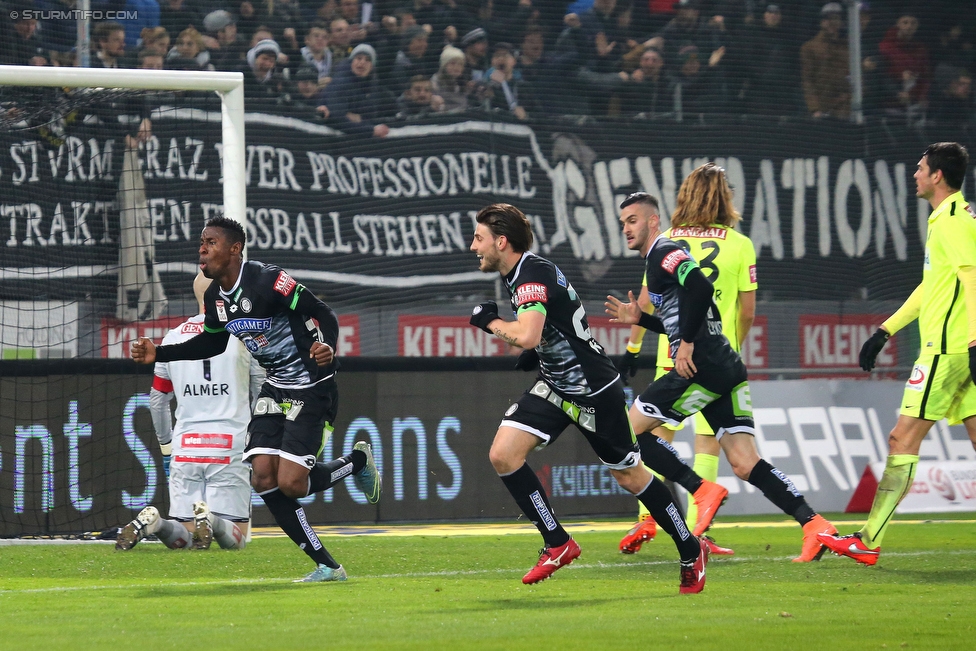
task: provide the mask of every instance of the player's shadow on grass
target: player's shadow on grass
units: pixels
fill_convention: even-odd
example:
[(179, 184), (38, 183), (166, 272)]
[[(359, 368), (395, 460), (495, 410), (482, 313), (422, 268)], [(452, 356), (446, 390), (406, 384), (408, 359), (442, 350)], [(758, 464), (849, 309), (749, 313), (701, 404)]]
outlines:
[[(912, 569), (888, 569), (885, 575), (890, 581), (914, 584), (971, 584), (976, 583), (976, 569), (916, 570)], [(911, 581), (899, 581), (897, 580), (911, 577)]]
[(147, 586), (140, 591), (138, 596), (144, 598), (174, 597), (178, 598), (196, 596), (212, 596), (217, 597), (241, 594), (253, 594), (257, 592), (268, 593), (289, 591), (303, 588), (305, 584), (286, 583), (269, 579), (267, 583), (247, 582), (235, 583), (184, 585), (177, 585)]
[[(593, 606), (619, 604), (623, 607), (632, 608), (633, 600), (627, 597), (594, 599), (576, 599), (546, 598), (544, 594), (527, 594), (520, 598), (514, 598), (481, 600), (465, 605), (463, 611), (482, 611), (489, 612), (499, 610), (515, 610), (524, 612), (534, 610), (549, 612), (560, 609), (588, 608)], [(452, 609), (440, 609), (441, 613), (456, 612), (456, 608)], [(653, 598), (650, 594), (647, 598)]]

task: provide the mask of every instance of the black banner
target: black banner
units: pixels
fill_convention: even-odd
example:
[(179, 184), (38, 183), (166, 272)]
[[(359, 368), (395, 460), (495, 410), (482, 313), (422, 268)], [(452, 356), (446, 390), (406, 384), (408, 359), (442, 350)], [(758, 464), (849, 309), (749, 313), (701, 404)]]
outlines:
[[(521, 207), (533, 220), (538, 252), (560, 264), (582, 296), (592, 299), (635, 287), (641, 263), (625, 246), (618, 227), (616, 204), (628, 193), (641, 188), (660, 197), (666, 222), (683, 177), (707, 159), (726, 167), (746, 232), (759, 253), (760, 286), (766, 297), (789, 299), (901, 298), (919, 275), (928, 204), (916, 200), (912, 175), (926, 140), (917, 132), (837, 123), (744, 124), (716, 126), (647, 122), (572, 126), (465, 121), (395, 127), (386, 139), (341, 137), (325, 127), (274, 116), (249, 115), (246, 125), (248, 202), (246, 219), (251, 258), (281, 264), (338, 305), (372, 299), (425, 300), (433, 292), (460, 287), (486, 287), (495, 278), (480, 274), (469, 248), (474, 212), (491, 201), (508, 201)], [(110, 277), (118, 258), (118, 221), (114, 201), (120, 171), (123, 130), (117, 126), (77, 124), (59, 141), (18, 132), (0, 134), (0, 268), (6, 280), (22, 279), (24, 268), (57, 267), (32, 278)], [(220, 123), (216, 113), (198, 111), (163, 112), (154, 119), (153, 138), (141, 151), (159, 269), (164, 273), (193, 273), (199, 233), (206, 219), (222, 211)], [(78, 286), (53, 284), (53, 298)], [(905, 281), (891, 282), (892, 274), (904, 275)]]

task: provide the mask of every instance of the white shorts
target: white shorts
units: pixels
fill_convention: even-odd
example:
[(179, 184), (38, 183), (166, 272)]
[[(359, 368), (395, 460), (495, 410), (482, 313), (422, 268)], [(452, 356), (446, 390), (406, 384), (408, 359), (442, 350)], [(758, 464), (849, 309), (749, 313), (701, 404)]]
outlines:
[[(170, 506), (169, 517), (184, 520), (190, 520), (194, 517), (192, 507), (195, 502), (205, 501), (212, 513), (231, 520), (247, 520), (250, 516), (250, 468), (242, 463), (240, 456), (234, 456), (229, 463), (209, 463), (175, 459), (171, 462), (169, 484)], [(192, 459), (192, 457), (179, 457), (183, 459)]]

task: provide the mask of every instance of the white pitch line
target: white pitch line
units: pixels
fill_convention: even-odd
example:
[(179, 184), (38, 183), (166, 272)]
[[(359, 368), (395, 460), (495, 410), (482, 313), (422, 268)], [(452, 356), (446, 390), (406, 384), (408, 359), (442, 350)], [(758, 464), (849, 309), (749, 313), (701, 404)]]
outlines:
[[(221, 579), (210, 581), (170, 582), (166, 583), (93, 585), (83, 586), (60, 586), (44, 588), (16, 589), (0, 589), (0, 596), (45, 593), (59, 593), (132, 589), (161, 589), (179, 587), (226, 585), (242, 585), (272, 583), (291, 584), (295, 577), (277, 577), (275, 578), (255, 578)], [(439, 578), (499, 574), (522, 573), (525, 568), (496, 568), (479, 570), (452, 570), (355, 576), (350, 580), (371, 580)], [(611, 569), (635, 567), (668, 566), (677, 564), (677, 560), (655, 560), (618, 563), (573, 563), (571, 567), (578, 569)], [(885, 553), (884, 558), (899, 557), (917, 557), (937, 555), (968, 555), (974, 552), (963, 550), (954, 551), (935, 551), (895, 552)], [(776, 562), (788, 562), (794, 557), (786, 556), (765, 558), (738, 556), (733, 558), (715, 558), (709, 563)]]

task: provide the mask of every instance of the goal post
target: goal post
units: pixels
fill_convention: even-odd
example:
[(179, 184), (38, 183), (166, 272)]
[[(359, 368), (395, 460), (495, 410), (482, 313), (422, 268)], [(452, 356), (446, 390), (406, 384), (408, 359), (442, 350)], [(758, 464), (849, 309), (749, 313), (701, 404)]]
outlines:
[[(0, 536), (65, 535), (104, 530), (125, 522), (148, 503), (167, 503), (148, 408), (148, 384), (130, 370), (92, 362), (127, 348), (127, 343), (143, 333), (138, 324), (150, 322), (155, 341), (197, 308), (188, 291), (153, 294), (146, 286), (162, 287), (162, 279), (189, 289), (186, 272), (196, 273), (195, 256), (199, 232), (191, 232), (190, 202), (205, 202), (211, 210), (245, 224), (247, 193), (243, 74), (224, 72), (0, 66), (0, 252), (0, 365), (0, 401), (3, 407), (0, 453)], [(123, 133), (131, 133), (136, 110), (153, 121), (153, 136), (137, 147), (115, 145)], [(179, 251), (163, 262), (157, 255), (157, 244), (170, 244)], [(130, 282), (136, 268), (149, 280)]]
[(129, 69), (101, 69), (64, 67), (0, 66), (0, 86), (83, 88), (101, 88), (174, 91), (212, 91), (217, 93), (221, 100), (222, 138), (223, 142), (223, 199), (225, 215), (244, 224), (246, 204), (245, 149), (243, 74), (239, 72), (145, 70)]

